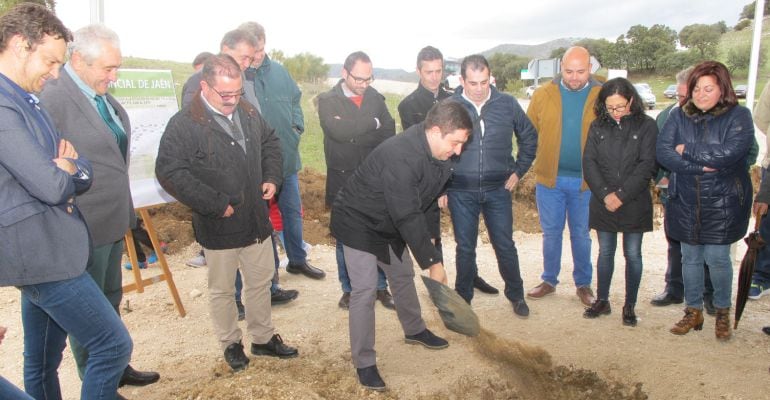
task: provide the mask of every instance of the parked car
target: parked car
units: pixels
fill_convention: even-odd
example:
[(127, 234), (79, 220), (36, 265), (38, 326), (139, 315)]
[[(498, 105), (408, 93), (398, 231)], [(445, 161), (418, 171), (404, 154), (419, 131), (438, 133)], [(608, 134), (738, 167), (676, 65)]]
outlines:
[(655, 108), (656, 104), (656, 97), (653, 93), (648, 83), (639, 83), (633, 85), (637, 91), (647, 107), (651, 110)]
[(674, 99), (676, 96), (677, 85), (673, 84), (671, 85), (670, 85), (665, 89), (663, 93), (665, 97), (670, 99)]
[(748, 89), (747, 85), (737, 85), (734, 89), (735, 94), (737, 98), (741, 98), (745, 99), (747, 94), (747, 89)]
[(527, 87), (525, 92), (527, 99), (530, 99), (536, 89), (536, 86), (532, 85)]

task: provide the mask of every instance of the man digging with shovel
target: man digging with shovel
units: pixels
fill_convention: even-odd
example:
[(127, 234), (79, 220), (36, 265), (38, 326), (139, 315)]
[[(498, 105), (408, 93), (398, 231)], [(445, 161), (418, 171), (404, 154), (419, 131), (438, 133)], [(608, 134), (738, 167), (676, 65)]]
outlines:
[(374, 306), (376, 298), (377, 266), (384, 271), (391, 286), (397, 314), (408, 344), (420, 344), (430, 349), (442, 349), (448, 346), (447, 341), (428, 330), (422, 317), (414, 281), (414, 269), (408, 246), (421, 269), (428, 270), (431, 279), (445, 284), (447, 280), (441, 253), (434, 245), (434, 240), (440, 236), (438, 198), (451, 174), (452, 157), (460, 154), (473, 128), (471, 119), (464, 107), (454, 101), (442, 101), (431, 108), (425, 121), (380, 144), (357, 169), (337, 195), (332, 208), (330, 228), (334, 237), (343, 244), (344, 254), (352, 287), (349, 311), (349, 327), (352, 359), (357, 371), (359, 381), (364, 387), (374, 390), (385, 390), (385, 385), (376, 367)]

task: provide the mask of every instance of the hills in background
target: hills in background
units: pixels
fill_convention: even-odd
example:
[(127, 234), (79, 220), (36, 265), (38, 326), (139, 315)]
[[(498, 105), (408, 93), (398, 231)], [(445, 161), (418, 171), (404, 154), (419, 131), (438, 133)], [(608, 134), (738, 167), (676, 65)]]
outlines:
[[(563, 47), (568, 47), (582, 38), (561, 38), (535, 45), (513, 44), (502, 44), (481, 52), (486, 58), (496, 53), (513, 54), (524, 57), (535, 58), (547, 58), (553, 50)], [(409, 82), (418, 82), (419, 78), (414, 71), (410, 72), (402, 69), (388, 69), (375, 67), (373, 71), (374, 75), (377, 79), (391, 80)], [(329, 64), (329, 70), (328, 77), (341, 77), (342, 64)]]

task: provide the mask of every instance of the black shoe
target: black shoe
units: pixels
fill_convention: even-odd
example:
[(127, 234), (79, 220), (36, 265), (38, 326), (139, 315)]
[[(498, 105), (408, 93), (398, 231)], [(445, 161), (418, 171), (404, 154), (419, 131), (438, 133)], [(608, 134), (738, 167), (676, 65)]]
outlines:
[(713, 303), (713, 298), (704, 296), (703, 298), (704, 308), (704, 309), (708, 315), (712, 315), (712, 316), (716, 315), (716, 309)]
[(338, 306), (343, 309), (347, 310), (349, 309), (350, 297), (351, 296), (350, 292), (343, 292), (343, 294), (340, 299), (338, 303)]
[(236, 301), (236, 306), (238, 314), (238, 321), (243, 321), (245, 318), (245, 308), (242, 302), (240, 301)]
[(500, 290), (488, 284), (484, 279), (477, 275), (474, 279), (473, 286), (477, 289), (484, 293), (489, 294), (498, 294)]
[(601, 315), (607, 315), (611, 313), (611, 309), (609, 301), (605, 300), (595, 300), (591, 307), (585, 309), (583, 316), (584, 318), (588, 318), (590, 319), (599, 317)]
[(270, 340), (270, 341), (264, 344), (259, 344), (251, 343), (251, 353), (254, 355), (261, 355), (272, 356), (282, 358), (290, 358), (295, 357), (299, 354), (297, 349), (284, 344), (280, 334), (274, 334)]
[(679, 304), (683, 303), (683, 299), (675, 297), (671, 295), (667, 292), (664, 292), (654, 297), (651, 301), (651, 304), (655, 306), (667, 306), (673, 304)]
[(516, 301), (512, 302), (513, 308), (514, 314), (520, 317), (525, 318), (529, 316), (529, 309), (524, 299), (523, 299)]
[(289, 289), (285, 290), (278, 287), (271, 295), (271, 305), (278, 305), (287, 303), (297, 298), (298, 296), (298, 291)]
[(763, 331), (766, 335), (770, 335), (770, 326), (766, 326), (762, 328), (762, 333)]
[(294, 274), (298, 274), (301, 273), (308, 277), (315, 279), (323, 279), (327, 274), (322, 270), (313, 266), (307, 262), (302, 263), (304, 264), (289, 264), (286, 268), (287, 272)]
[(243, 351), (243, 346), (240, 341), (230, 345), (226, 348), (224, 352), (224, 356), (225, 360), (232, 369), (237, 372), (242, 370), (246, 368), (250, 361)]
[(623, 310), (622, 317), (622, 321), (623, 325), (635, 327), (637, 324), (637, 318), (634, 311), (634, 305), (624, 305)]
[(444, 339), (435, 335), (430, 331), (426, 328), (425, 330), (415, 335), (405, 335), (405, 342), (409, 344), (420, 344), (429, 349), (437, 350), (442, 349), (448, 347), (448, 342)]
[(128, 365), (125, 369), (121, 378), (119, 382), (119, 387), (122, 387), (126, 385), (135, 386), (144, 386), (155, 383), (160, 379), (160, 375), (156, 372), (148, 371), (139, 371)]
[(371, 366), (363, 368), (357, 368), (357, 374), (361, 385), (368, 389), (378, 391), (383, 391), (386, 389), (386, 385), (380, 376), (376, 365)]
[(387, 289), (382, 289), (384, 290), (377, 290), (377, 300), (379, 300), (383, 306), (389, 309), (395, 309), (395, 304), (391, 295)]

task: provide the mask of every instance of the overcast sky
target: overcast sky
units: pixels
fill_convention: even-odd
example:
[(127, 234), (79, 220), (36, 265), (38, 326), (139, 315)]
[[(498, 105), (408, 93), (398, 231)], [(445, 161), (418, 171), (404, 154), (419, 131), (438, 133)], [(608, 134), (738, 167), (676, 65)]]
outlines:
[[(105, 0), (104, 23), (119, 33), (123, 55), (128, 56), (189, 62), (201, 51), (217, 52), (222, 35), (247, 20), (257, 21), (267, 28), (267, 50), (278, 49), (289, 57), (304, 51), (323, 57), (326, 63), (342, 63), (347, 54), (359, 50), (367, 51), (376, 67), (414, 69), (416, 54), (425, 45), (437, 46), (447, 57), (461, 57), (507, 43), (536, 44), (564, 37), (606, 38), (612, 42), (634, 25), (664, 24), (676, 30), (693, 23), (713, 23), (723, 20), (730, 28), (737, 23), (740, 11), (749, 0), (594, 0), (574, 1), (564, 0), (452, 1), (386, 0), (375, 2), (346, 0), (294, 1), (219, 0), (198, 2), (175, 0)], [(56, 12), (72, 31), (90, 23), (90, 0), (57, 0)]]

